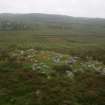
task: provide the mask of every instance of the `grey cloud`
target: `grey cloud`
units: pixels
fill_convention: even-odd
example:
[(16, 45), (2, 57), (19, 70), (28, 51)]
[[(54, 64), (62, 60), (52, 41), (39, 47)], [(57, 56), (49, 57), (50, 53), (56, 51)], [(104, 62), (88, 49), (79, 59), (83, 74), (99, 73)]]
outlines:
[(60, 14), (73, 16), (88, 17), (100, 17), (105, 18), (105, 0), (0, 0), (0, 13), (6, 12), (19, 13), (43, 13), (56, 14)]

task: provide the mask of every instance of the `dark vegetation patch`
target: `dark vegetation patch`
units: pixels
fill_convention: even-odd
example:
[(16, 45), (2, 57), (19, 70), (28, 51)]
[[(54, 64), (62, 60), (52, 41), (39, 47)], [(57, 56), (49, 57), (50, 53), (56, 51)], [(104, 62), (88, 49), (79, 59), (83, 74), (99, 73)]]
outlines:
[(47, 75), (37, 71), (34, 71), (30, 69), (25, 69), (21, 63), (19, 63), (18, 64), (17, 59), (11, 57), (9, 52), (2, 50), (0, 54), (0, 105), (47, 105), (73, 105), (105, 105), (105, 75), (100, 74), (100, 73), (87, 70), (87, 71), (82, 72), (78, 72), (76, 73), (74, 78), (70, 78), (66, 76), (66, 70), (69, 71), (73, 71), (73, 70), (70, 65), (54, 65), (53, 68), (54, 72), (51, 74)]

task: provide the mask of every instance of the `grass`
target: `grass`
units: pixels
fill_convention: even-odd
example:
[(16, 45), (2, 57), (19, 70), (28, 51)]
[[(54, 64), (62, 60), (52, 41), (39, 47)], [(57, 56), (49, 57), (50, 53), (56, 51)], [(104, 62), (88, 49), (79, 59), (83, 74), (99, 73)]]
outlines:
[[(104, 35), (100, 36), (100, 37), (96, 35), (87, 35), (77, 34), (75, 33), (73, 34), (69, 32), (67, 33), (63, 32), (65, 33), (59, 31), (53, 32), (50, 29), (47, 33), (43, 30), (39, 31), (4, 31), (6, 32), (1, 31), (0, 34), (0, 105), (66, 105), (105, 105), (105, 76), (99, 74), (95, 72), (93, 72), (93, 68), (91, 68), (87, 67), (87, 63), (91, 64), (92, 59), (88, 62), (86, 61), (86, 57), (89, 56), (93, 59), (97, 61), (103, 63), (98, 66), (105, 67), (105, 52), (104, 48), (105, 46), (104, 42), (105, 38)], [(10, 56), (16, 51), (21, 50), (25, 51), (32, 48), (38, 51), (37, 55), (32, 59), (37, 60), (35, 59), (39, 60), (39, 67), (41, 62), (48, 66), (48, 71), (46, 70), (46, 68), (42, 67), (41, 70), (49, 73), (45, 74), (35, 71), (33, 71), (32, 68), (33, 61), (32, 63), (30, 59), (27, 59), (27, 55), (20, 56), (14, 57)], [(73, 56), (71, 55), (79, 56), (80, 60), (70, 68), (69, 67), (71, 66), (68, 66), (64, 65), (64, 61), (68, 59), (68, 57)], [(50, 57), (53, 55), (55, 56), (57, 54), (63, 55), (63, 57), (60, 65), (56, 65), (52, 62)], [(75, 70), (75, 69), (79, 71), (79, 72), (75, 73), (75, 79), (72, 79), (65, 76), (65, 69)], [(84, 70), (86, 72), (80, 72), (82, 66), (81, 67), (81, 63), (85, 65)], [(53, 70), (51, 69), (54, 69), (53, 73), (51, 74), (48, 72)], [(29, 54), (32, 55), (32, 52)], [(60, 52), (58, 53), (55, 52)], [(49, 57), (50, 59), (47, 58)]]
[(87, 36), (79, 34), (80, 35), (71, 35), (70, 33), (66, 35), (66, 34), (61, 35), (63, 34), (61, 33), (50, 34), (47, 32), (42, 34), (42, 32), (39, 33), (39, 30), (38, 32), (34, 31), (6, 31), (4, 32), (0, 32), (0, 38), (1, 36), (0, 43), (0, 47), (5, 47), (15, 45), (23, 48), (27, 48), (34, 47), (32, 48), (38, 47), (44, 49), (48, 49), (59, 48), (57, 49), (64, 48), (72, 49), (75, 48), (84, 48), (90, 46), (90, 47), (93, 46), (93, 47), (95, 46), (99, 47), (100, 46), (104, 46), (104, 43), (105, 37), (103, 36), (98, 37), (94, 35), (89, 35)]
[(98, 105), (104, 105), (105, 103), (105, 99), (104, 101), (105, 95), (105, 89), (104, 91), (105, 85), (105, 76), (95, 75), (97, 74), (89, 73), (81, 74), (77, 76), (76, 77), (75, 81), (71, 81), (70, 79), (61, 77), (60, 78), (56, 77), (51, 79), (47, 79), (46, 76), (39, 74), (36, 73), (32, 71), (21, 70), (15, 69), (14, 71), (10, 72), (0, 73), (0, 96), (0, 105), (42, 105), (56, 105), (60, 104), (63, 105), (67, 104), (72, 105), (91, 105), (89, 104)]
[(88, 19), (68, 17), (64, 16), (33, 14), (25, 15), (21, 15), (17, 14), (17, 15), (2, 14), (0, 20), (1, 18), (0, 27), (0, 105), (105, 105), (105, 42), (105, 25), (104, 19)]

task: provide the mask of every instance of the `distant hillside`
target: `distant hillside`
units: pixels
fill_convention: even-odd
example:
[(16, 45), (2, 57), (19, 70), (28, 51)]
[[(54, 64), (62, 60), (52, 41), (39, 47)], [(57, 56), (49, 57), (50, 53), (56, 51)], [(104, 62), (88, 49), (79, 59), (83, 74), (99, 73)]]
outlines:
[(46, 30), (51, 30), (51, 32), (49, 33), (51, 33), (56, 30), (57, 31), (63, 32), (65, 31), (69, 33), (76, 33), (74, 32), (78, 33), (78, 32), (82, 34), (87, 33), (92, 33), (90, 34), (98, 33), (102, 34), (105, 33), (105, 19), (99, 19), (83, 18), (77, 18), (68, 16), (58, 15), (54, 15), (42, 14), (35, 13), (31, 14), (0, 14), (0, 30), (3, 31), (24, 30), (43, 30), (48, 31)]

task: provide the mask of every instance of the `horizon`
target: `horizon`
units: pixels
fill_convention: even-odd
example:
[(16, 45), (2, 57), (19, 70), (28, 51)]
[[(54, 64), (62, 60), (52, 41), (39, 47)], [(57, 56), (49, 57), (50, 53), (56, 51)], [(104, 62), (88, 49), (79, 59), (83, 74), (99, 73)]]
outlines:
[(14, 13), (18, 14), (16, 13), (22, 14), (37, 13), (50, 14), (65, 15), (75, 17), (80, 17), (97, 18), (105, 18), (105, 1), (103, 0), (87, 0), (89, 1), (83, 0), (48, 0), (44, 1), (40, 0), (8, 0), (10, 1), (6, 0), (0, 0), (0, 13)]
[(53, 15), (54, 17), (54, 15), (59, 16), (63, 16), (75, 18), (79, 18), (92, 19), (105, 19), (104, 17), (89, 17), (83, 16), (85, 17), (81, 16), (83, 17), (79, 16), (75, 16), (63, 14), (59, 14), (47, 13), (36, 13), (38, 12), (34, 13), (29, 12), (31, 13), (20, 13), (22, 12), (18, 13), (6, 12), (2, 12), (4, 13), (0, 13), (0, 15), (4, 14), (17, 15), (27, 15), (36, 14), (47, 15), (51, 15), (49, 16)]

